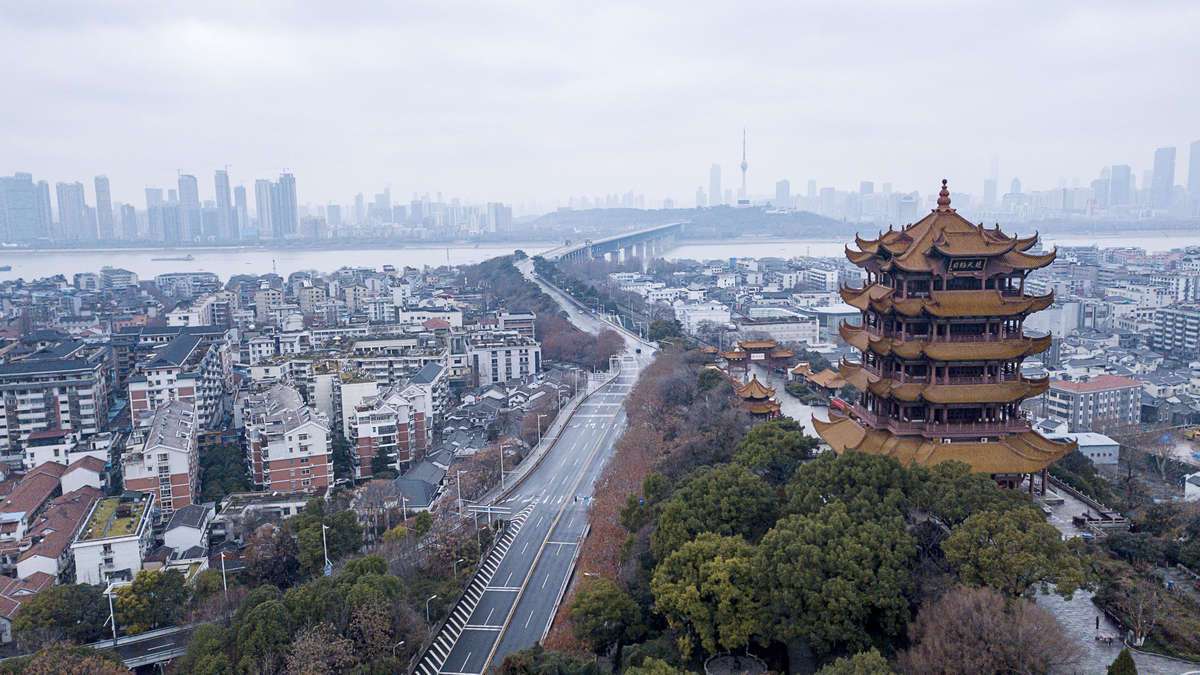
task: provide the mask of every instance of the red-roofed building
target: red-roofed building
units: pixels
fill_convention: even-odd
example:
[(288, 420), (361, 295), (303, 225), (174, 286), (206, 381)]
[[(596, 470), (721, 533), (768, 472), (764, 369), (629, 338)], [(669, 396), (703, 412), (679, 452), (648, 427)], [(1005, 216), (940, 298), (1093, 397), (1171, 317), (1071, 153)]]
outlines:
[(0, 577), (0, 642), (9, 643), (12, 639), (12, 622), (23, 604), (30, 598), (45, 589), (54, 584), (54, 577), (40, 572), (24, 579), (16, 579), (9, 577)]
[(33, 525), (28, 534), (19, 544), (19, 554), (16, 567), (17, 577), (26, 578), (38, 573), (48, 574), (57, 579), (64, 580), (73, 570), (70, 548), (92, 506), (103, 495), (97, 488), (87, 486), (55, 498)]
[(1105, 431), (1136, 424), (1140, 418), (1142, 383), (1136, 379), (1113, 375), (1101, 375), (1084, 380), (1072, 381), (1058, 380), (1052, 381), (1045, 396), (1045, 414), (1052, 419), (1067, 423), (1069, 432)]
[(104, 491), (108, 483), (108, 471), (106, 463), (102, 460), (93, 456), (83, 456), (69, 464), (61, 479), (63, 494), (67, 493), (83, 487), (88, 486)]
[(32, 524), (54, 497), (61, 495), (60, 480), (66, 467), (56, 463), (46, 463), (22, 477), (2, 505), (0, 503), (0, 573), (10, 573), (15, 569), (16, 558), (20, 551), (19, 543), (27, 534)]

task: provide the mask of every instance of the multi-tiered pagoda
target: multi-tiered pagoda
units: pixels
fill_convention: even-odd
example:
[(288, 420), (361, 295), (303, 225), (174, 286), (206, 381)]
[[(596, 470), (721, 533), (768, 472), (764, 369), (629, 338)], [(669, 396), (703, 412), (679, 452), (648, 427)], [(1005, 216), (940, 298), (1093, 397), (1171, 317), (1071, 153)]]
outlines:
[(843, 300), (862, 311), (862, 326), (841, 325), (841, 337), (861, 352), (861, 363), (841, 362), (839, 372), (861, 395), (847, 417), (832, 413), (829, 423), (814, 419), (815, 428), (837, 453), (852, 450), (891, 456), (905, 464), (929, 465), (952, 460), (964, 462), (1008, 485), (1018, 485), (1024, 474), (1037, 473), (1075, 448), (1073, 443), (1053, 442), (1033, 431), (1020, 408), (1022, 400), (1045, 392), (1049, 380), (1022, 377), (1022, 359), (1048, 349), (1051, 338), (1028, 338), (1021, 330), (1025, 317), (1052, 304), (1052, 294), (1034, 297), (1025, 293), (1026, 275), (1053, 262), (1056, 253), (1032, 254), (1038, 236), (1019, 238), (968, 221), (950, 207), (950, 193), (944, 180), (935, 209), (920, 221), (868, 241), (856, 236), (859, 251), (846, 250), (847, 258), (868, 273), (862, 289), (842, 288)]

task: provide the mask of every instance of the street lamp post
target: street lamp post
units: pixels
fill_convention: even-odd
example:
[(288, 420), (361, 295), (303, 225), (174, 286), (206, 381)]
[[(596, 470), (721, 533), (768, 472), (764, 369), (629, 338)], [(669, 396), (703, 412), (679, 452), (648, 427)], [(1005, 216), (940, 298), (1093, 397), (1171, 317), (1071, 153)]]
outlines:
[(539, 448), (542, 442), (542, 418), (548, 415), (544, 414), (538, 414), (537, 417), (538, 439)]
[(324, 559), (324, 576), (331, 576), (332, 572), (332, 565), (328, 556), (326, 532), (329, 529), (327, 525), (322, 524), (322, 540)]
[(453, 562), (453, 573), (455, 578), (457, 578), (457, 565), (460, 563), (465, 562), (465, 559), (460, 558)]
[(110, 611), (110, 619), (112, 631), (113, 644), (114, 648), (116, 647), (118, 642), (117, 627), (115, 619), (115, 613), (112, 596), (113, 594), (113, 587), (110, 581), (107, 594)]
[(504, 468), (503, 464), (505, 445), (504, 443), (499, 443), (499, 472), (500, 486), (503, 492), (505, 488), (504, 473)]
[(406, 640), (399, 640), (392, 648), (393, 659), (397, 658), (396, 657), (396, 650), (400, 647), (406, 644)]
[(228, 609), (228, 591), (225, 561), (226, 555), (226, 551), (222, 551), (220, 555), (222, 579), (225, 603), (226, 605), (226, 609)]
[(425, 605), (426, 610), (427, 624), (431, 624), (430, 611), (430, 602), (435, 599), (439, 596), (435, 594), (431, 596), (426, 600), (426, 607)]

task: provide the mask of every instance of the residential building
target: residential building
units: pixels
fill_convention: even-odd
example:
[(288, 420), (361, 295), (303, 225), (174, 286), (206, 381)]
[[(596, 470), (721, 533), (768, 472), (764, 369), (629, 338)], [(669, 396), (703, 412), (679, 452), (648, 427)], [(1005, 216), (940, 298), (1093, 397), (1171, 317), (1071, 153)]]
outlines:
[(110, 378), (112, 350), (105, 346), (87, 345), (78, 341), (68, 340), (53, 344), (25, 358), (0, 364), (0, 460), (15, 466), (21, 465), (25, 459), (19, 443), (30, 433), (51, 429), (71, 430), (84, 439), (102, 431), (107, 425), (106, 416), (110, 401)]
[(123, 495), (100, 499), (92, 506), (83, 528), (71, 546), (75, 562), (76, 583), (106, 584), (112, 581), (131, 581), (142, 567), (142, 563), (154, 542), (152, 523), (156, 505), (154, 493), (126, 491)]
[(1068, 425), (1068, 432), (1112, 432), (1138, 423), (1140, 416), (1142, 383), (1132, 378), (1113, 375), (1101, 375), (1078, 381), (1053, 380), (1045, 396), (1044, 414), (1052, 420), (1065, 421)]
[(165, 402), (157, 407), (152, 414), (146, 414), (137, 421), (132, 439), (123, 456), (125, 489), (157, 494), (161, 519), (169, 518), (173, 511), (195, 502), (200, 489), (196, 409), (192, 403), (175, 400)]
[(61, 495), (61, 477), (67, 468), (59, 464), (49, 463), (36, 468), (23, 476), (0, 506), (0, 573), (13, 573), (21, 549), (19, 544), (26, 537), (36, 520), (55, 497)]
[(7, 644), (12, 641), (13, 637), (12, 623), (19, 612), (24, 602), (38, 593), (54, 584), (54, 577), (44, 573), (36, 573), (30, 577), (24, 578), (0, 577), (0, 642)]
[(675, 317), (680, 323), (686, 333), (694, 335), (698, 332), (701, 324), (706, 322), (714, 324), (723, 328), (730, 323), (731, 314), (728, 306), (722, 303), (714, 301), (708, 301), (699, 303), (676, 303), (674, 307)]
[(427, 413), (426, 394), (413, 387), (393, 387), (363, 401), (354, 408), (351, 434), (348, 438), (355, 450), (356, 466), (356, 479), (373, 476), (378, 457), (384, 457), (386, 465), (401, 471), (427, 451), (432, 443), (433, 421)]
[(482, 331), (469, 336), (467, 348), (468, 361), (474, 372), (476, 386), (484, 386), (521, 378), (541, 371), (541, 349), (539, 344), (534, 340), (514, 332), (486, 332)]
[(90, 486), (85, 486), (72, 491), (68, 491), (52, 500), (43, 513), (33, 524), (25, 538), (20, 542), (16, 568), (17, 578), (28, 578), (38, 573), (48, 574), (57, 581), (65, 583), (73, 580), (74, 568), (70, 547), (81, 529), (91, 508), (102, 495), (102, 491)]
[(175, 510), (164, 529), (163, 536), (163, 545), (176, 551), (182, 552), (197, 547), (208, 549), (208, 534), (210, 525), (215, 516), (215, 510), (212, 502), (203, 504), (194, 504)]
[(1200, 307), (1192, 306), (1168, 306), (1157, 308), (1154, 312), (1154, 327), (1151, 336), (1151, 347), (1157, 351), (1176, 354), (1187, 357), (1200, 356)]
[(78, 434), (68, 430), (60, 429), (47, 429), (32, 432), (25, 436), (23, 443), (25, 451), (25, 469), (28, 471), (47, 462), (54, 462), (66, 466), (72, 461), (71, 454), (79, 444)]
[(254, 486), (268, 491), (321, 493), (332, 484), (332, 438), (329, 420), (321, 413), (306, 404), (297, 390), (284, 384), (275, 384), (264, 390), (244, 396), (241, 406), (246, 456)]
[(230, 339), (223, 333), (181, 331), (169, 342), (153, 351), (138, 365), (128, 381), (130, 408), (133, 417), (156, 410), (160, 405), (176, 400), (194, 404), (196, 417), (202, 429), (212, 429), (225, 413), (225, 396), (232, 388), (232, 355), (229, 345)]

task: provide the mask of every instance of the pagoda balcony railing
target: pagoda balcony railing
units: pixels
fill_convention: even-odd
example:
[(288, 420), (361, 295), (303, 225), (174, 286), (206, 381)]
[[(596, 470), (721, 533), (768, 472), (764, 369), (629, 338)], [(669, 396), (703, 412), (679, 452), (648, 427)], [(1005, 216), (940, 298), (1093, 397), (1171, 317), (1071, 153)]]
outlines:
[(1002, 433), (1016, 433), (1030, 430), (1029, 422), (1021, 418), (1003, 421), (958, 423), (960, 422), (940, 423), (932, 422), (925, 424), (925, 432), (926, 436), (961, 435), (965, 434), (976, 435), (986, 435)]
[(974, 334), (956, 334), (948, 335), (910, 334), (903, 337), (895, 331), (886, 331), (875, 327), (867, 326), (863, 329), (871, 336), (877, 338), (903, 339), (910, 341), (947, 342), (990, 342), (1014, 339), (1023, 339), (1027, 336), (1021, 334), (994, 334), (990, 333)]
[(855, 404), (852, 408), (853, 415), (876, 429), (885, 429), (898, 434), (920, 434), (930, 438), (943, 436), (966, 435), (988, 435), (1006, 433), (1017, 433), (1029, 430), (1029, 421), (1023, 417), (1002, 421), (974, 422), (956, 422), (942, 423), (927, 421), (905, 421), (887, 417), (868, 411), (860, 405)]
[(929, 375), (913, 376), (894, 371), (886, 374), (871, 365), (864, 365), (864, 370), (878, 377), (891, 380), (897, 383), (918, 383), (944, 385), (993, 384), (1022, 381), (1022, 375), (1014, 373), (991, 376), (952, 376), (948, 378), (941, 376), (933, 377)]

